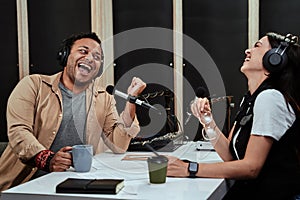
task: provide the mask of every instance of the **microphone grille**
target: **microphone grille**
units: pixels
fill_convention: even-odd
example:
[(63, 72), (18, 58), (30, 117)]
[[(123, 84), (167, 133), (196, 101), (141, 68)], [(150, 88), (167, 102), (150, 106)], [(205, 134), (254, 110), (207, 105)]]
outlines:
[(106, 88), (106, 91), (110, 94), (112, 95), (113, 94), (114, 86), (110, 85), (109, 84)]
[(203, 87), (198, 87), (195, 92), (197, 97), (200, 98), (208, 97), (209, 95), (207, 89)]

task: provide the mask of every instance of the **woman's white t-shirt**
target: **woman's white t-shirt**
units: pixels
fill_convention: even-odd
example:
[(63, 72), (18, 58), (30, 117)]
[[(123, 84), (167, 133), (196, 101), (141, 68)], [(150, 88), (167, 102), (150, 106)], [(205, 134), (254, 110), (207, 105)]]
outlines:
[(284, 134), (292, 125), (296, 119), (294, 112), (291, 106), (288, 104), (289, 108), (288, 108), (285, 100), (283, 95), (278, 90), (272, 89), (268, 89), (261, 92), (256, 98), (253, 110), (254, 115), (252, 128), (251, 133), (253, 135), (268, 136), (273, 138), (278, 141)]

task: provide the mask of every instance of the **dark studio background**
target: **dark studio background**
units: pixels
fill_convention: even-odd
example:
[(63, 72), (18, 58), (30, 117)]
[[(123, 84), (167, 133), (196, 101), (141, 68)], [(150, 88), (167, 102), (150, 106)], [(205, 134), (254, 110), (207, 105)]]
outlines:
[[(232, 114), (230, 118), (232, 122), (237, 105), (247, 88), (246, 80), (239, 70), (245, 56), (244, 51), (248, 46), (248, 1), (244, 0), (240, 1), (232, 0), (218, 1), (200, 0), (183, 0), (183, 33), (194, 39), (203, 46), (213, 59), (219, 70), (224, 81), (227, 96), (233, 96), (233, 100), (236, 104), (235, 108), (231, 110)], [(56, 53), (61, 41), (72, 33), (91, 31), (90, 1), (86, 0), (28, 0), (29, 49), (30, 53), (30, 73), (52, 74), (61, 70), (56, 60)], [(0, 33), (3, 48), (1, 56), (3, 75), (1, 79), (0, 130), (0, 141), (7, 141), (6, 105), (9, 95), (19, 80), (18, 67), (18, 45), (16, 1), (8, 0), (1, 0), (0, 7), (3, 16), (0, 21), (1, 29)], [(172, 0), (113, 0), (113, 34), (139, 27), (160, 27), (172, 29), (173, 25), (173, 9)], [(265, 0), (260, 2), (260, 19), (259, 23), (260, 37), (270, 30), (284, 34), (288, 32), (300, 35), (299, 16), (300, 0)], [(124, 73), (137, 66), (149, 63), (157, 63), (168, 66), (173, 62), (173, 56), (171, 52), (153, 49), (141, 49), (126, 54), (115, 59), (114, 76), (116, 83)], [(201, 75), (197, 72), (196, 67), (185, 61), (183, 70), (184, 76), (194, 89), (205, 84)], [(161, 86), (153, 84), (148, 86), (144, 93), (167, 89)], [(166, 100), (163, 96), (149, 101), (153, 103), (159, 103), (166, 107)], [(189, 127), (199, 125), (193, 117), (184, 129), (189, 135)], [(137, 112), (142, 124), (146, 124), (148, 120), (141, 109)], [(185, 97), (183, 113), (185, 108), (193, 97)], [(162, 74), (172, 82), (173, 82), (173, 74)], [(173, 38), (170, 36), (166, 43), (171, 46)], [(115, 43), (115, 52), (121, 47)], [(228, 124), (226, 120), (224, 129), (226, 132)], [(199, 134), (194, 138), (189, 139), (199, 139)], [(167, 131), (168, 127), (161, 131)], [(173, 104), (171, 110), (173, 114)]]

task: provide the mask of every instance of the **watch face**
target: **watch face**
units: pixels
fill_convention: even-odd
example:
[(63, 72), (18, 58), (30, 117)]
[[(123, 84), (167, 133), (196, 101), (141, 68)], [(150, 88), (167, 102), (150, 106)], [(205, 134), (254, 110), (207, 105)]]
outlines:
[(198, 163), (194, 162), (190, 162), (189, 167), (189, 171), (192, 172), (196, 173), (198, 170)]

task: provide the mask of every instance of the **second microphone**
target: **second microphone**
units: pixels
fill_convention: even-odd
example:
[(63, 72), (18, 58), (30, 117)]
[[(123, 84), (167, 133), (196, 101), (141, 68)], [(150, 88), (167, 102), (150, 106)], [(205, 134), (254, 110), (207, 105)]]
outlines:
[(134, 96), (132, 96), (117, 90), (115, 89), (114, 91), (114, 86), (110, 85), (109, 84), (106, 88), (106, 90), (109, 94), (113, 95), (113, 94), (118, 96), (130, 102), (131, 103), (133, 103), (148, 109), (153, 109), (160, 113), (158, 109), (155, 107), (146, 102), (141, 100)]

